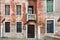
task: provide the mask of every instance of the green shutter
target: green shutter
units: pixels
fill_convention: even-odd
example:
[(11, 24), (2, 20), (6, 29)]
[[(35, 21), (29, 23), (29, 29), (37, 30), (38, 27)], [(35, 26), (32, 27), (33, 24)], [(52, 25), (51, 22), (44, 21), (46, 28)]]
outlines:
[(53, 12), (53, 1), (47, 1), (47, 12)]

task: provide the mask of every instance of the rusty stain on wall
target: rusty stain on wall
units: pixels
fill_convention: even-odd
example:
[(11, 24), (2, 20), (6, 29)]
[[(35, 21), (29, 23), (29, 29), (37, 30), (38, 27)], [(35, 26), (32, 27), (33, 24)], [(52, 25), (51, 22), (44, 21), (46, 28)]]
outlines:
[(27, 18), (26, 14), (27, 16), (26, 11), (26, 4), (24, 3), (22, 3), (22, 8), (23, 14), (22, 12), (23, 15), (21, 21), (23, 21), (23, 24), (27, 23), (26, 22), (26, 16)]
[(15, 8), (16, 8), (14, 0), (10, 0), (10, 6), (12, 13), (10, 19), (11, 23), (14, 24), (16, 23), (16, 12)]
[[(30, 5), (34, 7), (34, 12), (33, 13), (37, 14), (36, 16), (39, 18), (36, 21), (38, 22), (38, 25), (40, 23), (42, 25), (42, 29), (41, 29), (42, 30), (41, 32), (43, 34), (45, 33), (45, 20), (46, 20), (45, 15), (43, 10), (44, 10), (43, 7), (45, 7), (43, 6), (43, 1), (39, 1), (37, 2), (37, 1), (27, 1), (28, 2), (28, 7)], [(18, 2), (15, 3), (15, 1), (14, 0), (10, 0), (10, 8), (11, 10), (10, 11), (12, 12), (10, 13), (11, 14), (9, 18), (9, 20), (11, 22), (11, 24), (15, 25), (17, 20), (17, 16), (16, 16), (16, 5)], [(22, 7), (21, 8), (22, 8), (22, 13), (21, 12), (22, 16), (18, 18), (21, 18), (21, 20), (19, 20), (23, 22), (23, 25), (28, 21), (26, 21), (27, 18), (26, 17), (27, 17), (26, 10), (29, 8), (26, 8), (26, 3), (24, 2), (22, 3), (22, 5), (21, 5)], [(4, 8), (5, 6), (4, 5), (5, 5), (5, 0), (2, 0), (2, 3), (1, 3), (2, 5), (1, 5), (1, 14), (4, 19)], [(38, 26), (35, 26), (38, 27)], [(27, 12), (27, 13), (29, 13)], [(44, 30), (44, 31), (43, 30)], [(43, 31), (43, 32), (42, 32)]]
[(37, 6), (38, 14), (37, 12), (38, 18), (38, 24), (42, 26), (40, 26), (41, 30), (41, 34), (43, 34), (44, 36), (45, 32), (45, 23), (46, 17), (44, 11), (43, 7), (44, 9), (43, 2), (44, 1), (39, 1), (37, 2)]

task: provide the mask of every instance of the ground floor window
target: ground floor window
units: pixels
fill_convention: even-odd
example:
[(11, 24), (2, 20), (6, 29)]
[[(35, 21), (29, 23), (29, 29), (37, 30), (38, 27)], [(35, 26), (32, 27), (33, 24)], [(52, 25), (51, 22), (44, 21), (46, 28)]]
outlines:
[(46, 29), (47, 33), (54, 33), (54, 27), (55, 29), (54, 24), (54, 20), (47, 20), (47, 28), (46, 26), (47, 31)]
[(22, 32), (22, 22), (17, 22), (17, 32)]
[(10, 22), (5, 22), (5, 32), (10, 32)]

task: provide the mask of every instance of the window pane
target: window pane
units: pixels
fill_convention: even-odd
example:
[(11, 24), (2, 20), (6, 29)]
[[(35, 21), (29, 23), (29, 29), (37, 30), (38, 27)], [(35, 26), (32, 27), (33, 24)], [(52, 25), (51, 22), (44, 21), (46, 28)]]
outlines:
[(10, 5), (5, 5), (5, 15), (10, 15)]
[(21, 5), (17, 5), (16, 8), (17, 6), (17, 15), (21, 15)]
[(53, 12), (53, 1), (47, 1), (47, 12)]
[(10, 32), (10, 22), (5, 22), (5, 32)]
[(47, 23), (47, 33), (54, 33), (54, 21), (52, 20), (48, 20)]
[(21, 22), (17, 22), (17, 32), (22, 32), (22, 23)]
[(29, 14), (33, 14), (33, 6), (28, 6), (28, 12)]

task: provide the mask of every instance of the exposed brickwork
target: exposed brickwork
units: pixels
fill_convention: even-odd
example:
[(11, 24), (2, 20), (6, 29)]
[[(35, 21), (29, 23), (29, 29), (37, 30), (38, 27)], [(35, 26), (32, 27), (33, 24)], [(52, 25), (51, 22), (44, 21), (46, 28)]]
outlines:
[(44, 7), (44, 1), (40, 1), (38, 0), (37, 5), (37, 11), (38, 9), (37, 14), (38, 20), (38, 24), (41, 25), (41, 34), (44, 34), (45, 32), (45, 22), (46, 18), (44, 10), (45, 10)]
[(16, 20), (16, 12), (15, 8), (16, 8), (14, 0), (10, 0), (10, 2), (11, 14), (10, 20), (12, 24), (15, 24)]
[(21, 21), (23, 21), (23, 24), (27, 23), (26, 22), (26, 16), (27, 18), (26, 13), (26, 5), (27, 4), (23, 3), (22, 4), (23, 15)]

